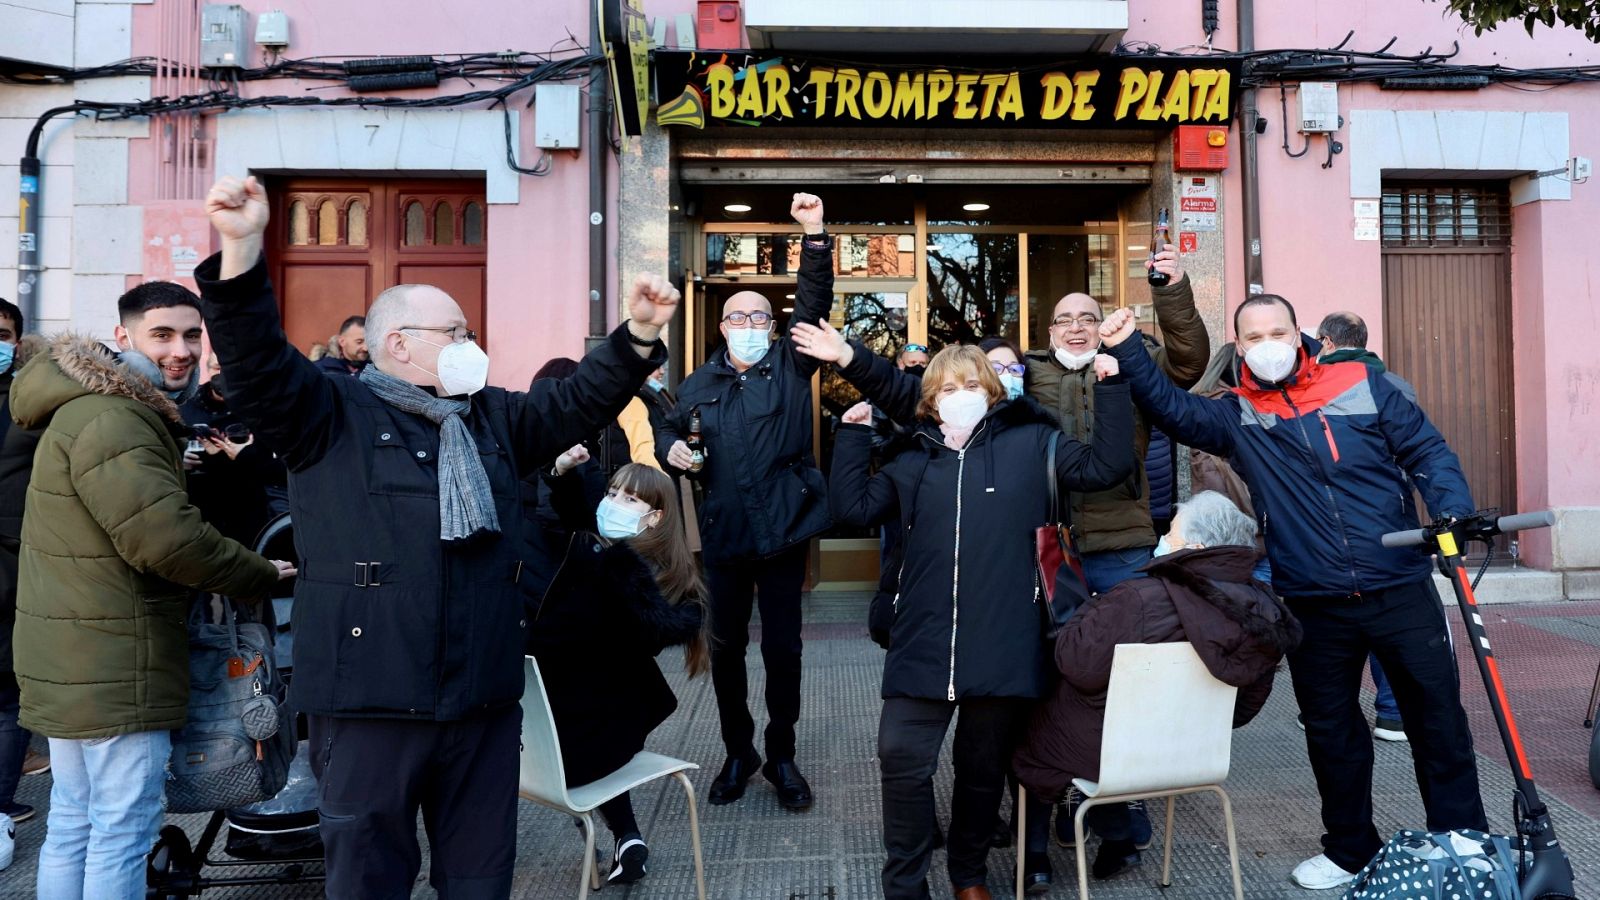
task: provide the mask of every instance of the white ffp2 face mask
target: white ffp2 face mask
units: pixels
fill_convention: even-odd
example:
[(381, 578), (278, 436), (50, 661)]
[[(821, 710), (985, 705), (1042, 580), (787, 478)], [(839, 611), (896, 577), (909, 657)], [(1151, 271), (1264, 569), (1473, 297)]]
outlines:
[[(441, 347), (437, 362), (437, 376), (445, 396), (458, 396), (475, 394), (486, 386), (489, 367), (489, 359), (484, 351), (475, 342), (467, 341), (459, 343), (451, 343)], [(441, 346), (419, 338), (423, 342), (436, 347)], [(423, 368), (407, 362), (417, 368)]]
[(940, 398), (938, 406), (941, 421), (955, 428), (963, 429), (972, 427), (982, 420), (989, 408), (988, 397), (981, 392), (970, 390), (959, 390)]
[(1279, 341), (1268, 339), (1260, 342), (1247, 351), (1244, 358), (1251, 372), (1260, 382), (1277, 384), (1287, 378), (1294, 370), (1298, 355), (1295, 347)]
[(1077, 371), (1086, 367), (1092, 363), (1098, 354), (1098, 349), (1092, 349), (1082, 354), (1073, 354), (1064, 349), (1056, 348), (1054, 352), (1057, 360), (1064, 366), (1070, 370)]

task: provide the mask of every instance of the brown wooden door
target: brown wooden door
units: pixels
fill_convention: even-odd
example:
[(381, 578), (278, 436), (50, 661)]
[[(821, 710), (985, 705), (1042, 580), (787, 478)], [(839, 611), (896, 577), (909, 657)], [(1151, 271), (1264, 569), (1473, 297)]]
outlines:
[(291, 342), (303, 352), (332, 335), (347, 316), (363, 314), (379, 292), (398, 283), (432, 283), (456, 298), (472, 327), (488, 340), (485, 301), (487, 207), (481, 182), (463, 180), (370, 180), (289, 178), (272, 186), (273, 222), (269, 255), (274, 282), (278, 286), (285, 330)]
[(1517, 511), (1511, 322), (1509, 202), (1503, 187), (1435, 182), (1385, 186), (1383, 200), (1383, 257), (1385, 361), (1392, 370), (1415, 386), (1420, 404), (1460, 458), (1477, 507)]

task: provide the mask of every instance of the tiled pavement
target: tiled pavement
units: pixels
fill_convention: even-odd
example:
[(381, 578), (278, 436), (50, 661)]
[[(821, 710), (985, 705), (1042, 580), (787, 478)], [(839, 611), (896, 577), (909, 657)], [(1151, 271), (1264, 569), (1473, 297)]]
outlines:
[[(873, 753), (882, 653), (863, 636), (861, 595), (818, 596), (808, 600), (804, 715), (799, 760), (818, 792), (817, 807), (805, 814), (787, 813), (759, 779), (743, 801), (731, 807), (701, 808), (710, 896), (717, 898), (868, 898), (876, 896), (880, 858), (877, 771)], [(1522, 724), (1529, 757), (1578, 872), (1580, 897), (1600, 896), (1600, 794), (1589, 783), (1583, 709), (1600, 655), (1600, 602), (1491, 607), (1487, 622)], [(1260, 719), (1235, 734), (1233, 773), (1227, 784), (1235, 805), (1247, 898), (1309, 897), (1286, 882), (1289, 868), (1317, 848), (1317, 800), (1286, 676), (1282, 677)], [(651, 874), (638, 886), (601, 891), (615, 900), (694, 897), (683, 794), (671, 784), (637, 791), (635, 804), (652, 846)], [(576, 894), (581, 844), (565, 816), (523, 803), (519, 819), (517, 897), (556, 898)], [(1227, 896), (1227, 864), (1218, 809), (1208, 797), (1179, 800), (1173, 886), (1160, 895), (1176, 900)], [(693, 780), (702, 798), (721, 760), (714, 701), (707, 680), (687, 682), (670, 652), (662, 660), (680, 700), (680, 711), (654, 735), (651, 748), (705, 765)], [(1480, 777), (1493, 828), (1509, 828), (1510, 780), (1467, 649), (1457, 640), (1480, 759)], [(1408, 747), (1378, 743), (1375, 797), (1379, 828), (1383, 833), (1422, 822)], [(44, 830), (42, 817), (19, 828), (18, 862), (0, 876), (0, 897), (31, 897), (35, 855)], [(1097, 898), (1155, 897), (1159, 858), (1150, 852), (1142, 869), (1090, 888)], [(206, 898), (320, 897), (319, 887), (301, 885), (207, 891)], [(1012, 857), (1008, 851), (992, 853), (990, 883), (997, 896), (1010, 896)], [(1054, 848), (1058, 897), (1071, 896), (1072, 855)], [(25, 778), (19, 800), (45, 808), (49, 777)], [(948, 897), (943, 853), (936, 853), (930, 877), (934, 897)], [(751, 693), (758, 698), (764, 682), (757, 653), (751, 652)], [(948, 819), (948, 767), (943, 769), (940, 816)], [(199, 816), (177, 820), (195, 835), (204, 823)], [(423, 876), (414, 896), (432, 897)]]

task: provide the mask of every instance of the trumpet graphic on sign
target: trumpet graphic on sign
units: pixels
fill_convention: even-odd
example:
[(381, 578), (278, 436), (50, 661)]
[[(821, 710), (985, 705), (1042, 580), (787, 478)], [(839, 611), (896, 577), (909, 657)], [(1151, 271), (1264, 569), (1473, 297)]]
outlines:
[(657, 121), (660, 126), (679, 125), (703, 129), (706, 123), (706, 99), (704, 94), (696, 85), (688, 85), (679, 97), (659, 107), (657, 111)]

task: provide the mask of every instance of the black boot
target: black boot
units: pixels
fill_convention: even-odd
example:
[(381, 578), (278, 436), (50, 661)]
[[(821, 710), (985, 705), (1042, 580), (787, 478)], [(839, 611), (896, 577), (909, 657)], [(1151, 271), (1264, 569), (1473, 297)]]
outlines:
[(1024, 862), (1024, 888), (1027, 894), (1043, 894), (1049, 892), (1053, 879), (1053, 871), (1047, 852), (1034, 852), (1030, 851), (1025, 853)]
[(708, 796), (709, 803), (713, 805), (723, 805), (732, 803), (742, 798), (747, 782), (761, 765), (760, 757), (753, 753), (748, 756), (727, 758), (713, 783)]
[(1134, 840), (1103, 840), (1092, 867), (1093, 876), (1099, 880), (1108, 879), (1128, 869), (1141, 864), (1141, 857)]
[(776, 788), (780, 805), (787, 809), (797, 811), (809, 809), (814, 803), (812, 789), (792, 759), (784, 761), (769, 761), (763, 768), (763, 774)]

